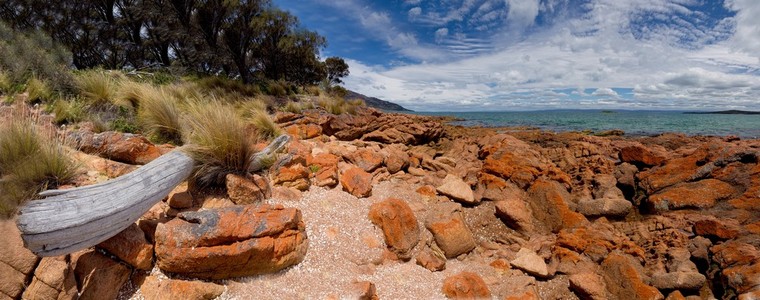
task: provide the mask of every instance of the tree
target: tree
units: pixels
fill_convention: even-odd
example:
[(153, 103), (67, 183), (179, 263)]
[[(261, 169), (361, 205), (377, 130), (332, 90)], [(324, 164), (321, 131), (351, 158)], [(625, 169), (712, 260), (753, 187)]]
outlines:
[(327, 78), (328, 82), (331, 86), (335, 84), (339, 84), (343, 82), (340, 78), (346, 77), (349, 73), (349, 67), (342, 58), (338, 57), (330, 57), (325, 60), (325, 65), (327, 74)]

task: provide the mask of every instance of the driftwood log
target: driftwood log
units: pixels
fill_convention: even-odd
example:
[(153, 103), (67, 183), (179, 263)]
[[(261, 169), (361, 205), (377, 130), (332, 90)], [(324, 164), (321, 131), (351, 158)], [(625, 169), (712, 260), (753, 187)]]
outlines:
[[(162, 156), (126, 175), (97, 184), (70, 189), (45, 191), (38, 194), (45, 199), (30, 201), (20, 209), (17, 224), (26, 247), (38, 256), (54, 256), (63, 255), (94, 246), (114, 236), (135, 222), (153, 206), (164, 198), (193, 172), (195, 161), (181, 149), (177, 149)], [(264, 164), (262, 162), (285, 146), (289, 140), (288, 135), (282, 135), (273, 141), (267, 148), (251, 157), (250, 172), (259, 171)]]

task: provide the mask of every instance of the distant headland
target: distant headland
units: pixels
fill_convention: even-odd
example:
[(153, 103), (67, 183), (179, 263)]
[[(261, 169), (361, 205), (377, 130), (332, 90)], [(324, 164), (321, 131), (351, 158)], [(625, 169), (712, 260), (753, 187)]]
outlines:
[(700, 112), (684, 112), (684, 114), (719, 114), (738, 115), (760, 115), (760, 111), (754, 111), (734, 110), (723, 110), (725, 111), (720, 111)]

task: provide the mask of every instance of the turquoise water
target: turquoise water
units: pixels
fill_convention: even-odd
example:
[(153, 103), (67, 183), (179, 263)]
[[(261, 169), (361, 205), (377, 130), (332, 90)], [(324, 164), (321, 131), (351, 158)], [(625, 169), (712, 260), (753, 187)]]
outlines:
[(760, 115), (685, 114), (680, 111), (628, 111), (624, 110), (614, 111), (590, 110), (551, 110), (549, 111), (502, 112), (437, 112), (418, 113), (426, 115), (441, 115), (458, 117), (465, 120), (453, 123), (457, 125), (498, 127), (505, 126), (529, 126), (554, 131), (574, 131), (591, 130), (595, 132), (614, 129), (619, 129), (625, 131), (626, 135), (653, 135), (666, 132), (677, 132), (692, 135), (714, 135), (721, 136), (734, 135), (744, 138), (760, 138)]

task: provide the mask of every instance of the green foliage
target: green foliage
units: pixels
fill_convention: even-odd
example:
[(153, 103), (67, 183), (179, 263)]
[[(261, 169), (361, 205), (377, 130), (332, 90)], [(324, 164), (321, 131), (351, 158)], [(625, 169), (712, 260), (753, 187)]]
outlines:
[(342, 83), (342, 78), (349, 75), (349, 67), (342, 58), (338, 57), (330, 57), (325, 60), (325, 66), (327, 74), (326, 80), (327, 80), (330, 86)]
[(168, 95), (162, 90), (158, 89), (145, 89), (140, 97), (140, 102), (137, 117), (139, 122), (146, 130), (148, 134), (154, 141), (162, 143), (170, 143), (178, 145), (182, 142), (180, 119), (181, 113), (175, 98)]
[(0, 70), (0, 95), (5, 94), (9, 94), (12, 92), (13, 82), (12, 82), (10, 77), (6, 71)]
[(221, 99), (233, 100), (235, 101), (253, 97), (261, 93), (258, 86), (243, 83), (242, 81), (227, 78), (219, 76), (206, 76), (195, 82), (199, 89), (203, 90), (205, 94)]
[(297, 114), (301, 114), (303, 112), (303, 108), (301, 104), (293, 101), (288, 101), (287, 103), (280, 108), (280, 110), (284, 112), (288, 112)]
[(76, 79), (77, 85), (84, 100), (86, 100), (89, 105), (96, 107), (111, 105), (116, 105), (117, 94), (119, 89), (119, 76), (108, 71), (100, 70), (89, 70), (81, 73)]
[(363, 100), (359, 99), (348, 101), (343, 98), (333, 97), (322, 97), (321, 95), (318, 101), (319, 106), (325, 109), (329, 113), (338, 115), (343, 113), (356, 114), (358, 108), (365, 105)]
[(139, 126), (135, 123), (134, 119), (127, 116), (122, 116), (117, 117), (109, 122), (107, 126), (111, 130), (127, 133), (139, 133)]
[(290, 86), (284, 81), (281, 80), (277, 81), (271, 81), (267, 83), (266, 88), (266, 93), (269, 95), (276, 97), (284, 97), (288, 95), (290, 90)]
[(76, 165), (68, 156), (55, 138), (42, 137), (36, 130), (34, 123), (28, 120), (15, 120), (17, 121), (0, 125), (0, 191), (0, 216), (8, 217), (14, 214), (17, 207), (43, 189), (54, 187), (71, 179), (75, 173)]
[(53, 42), (51, 38), (38, 31), (27, 31), (13, 30), (0, 20), (0, 70), (4, 77), (1, 89), (6, 93), (19, 92), (23, 90), (23, 85), (32, 77), (45, 81), (51, 91), (64, 94), (72, 91), (74, 84), (69, 68), (71, 61), (71, 53), (58, 43)]
[(311, 173), (316, 173), (320, 170), (320, 166), (318, 165), (311, 164), (313, 165), (309, 165), (309, 169)]
[(200, 186), (217, 185), (224, 184), (225, 176), (230, 173), (243, 174), (247, 172), (250, 164), (250, 158), (255, 152), (253, 146), (257, 139), (258, 133), (247, 130), (245, 122), (237, 117), (234, 107), (213, 100), (208, 102), (195, 101), (188, 104), (188, 114), (184, 121), (187, 127), (183, 133), (183, 139), (188, 146), (187, 152), (198, 162), (193, 178)]

